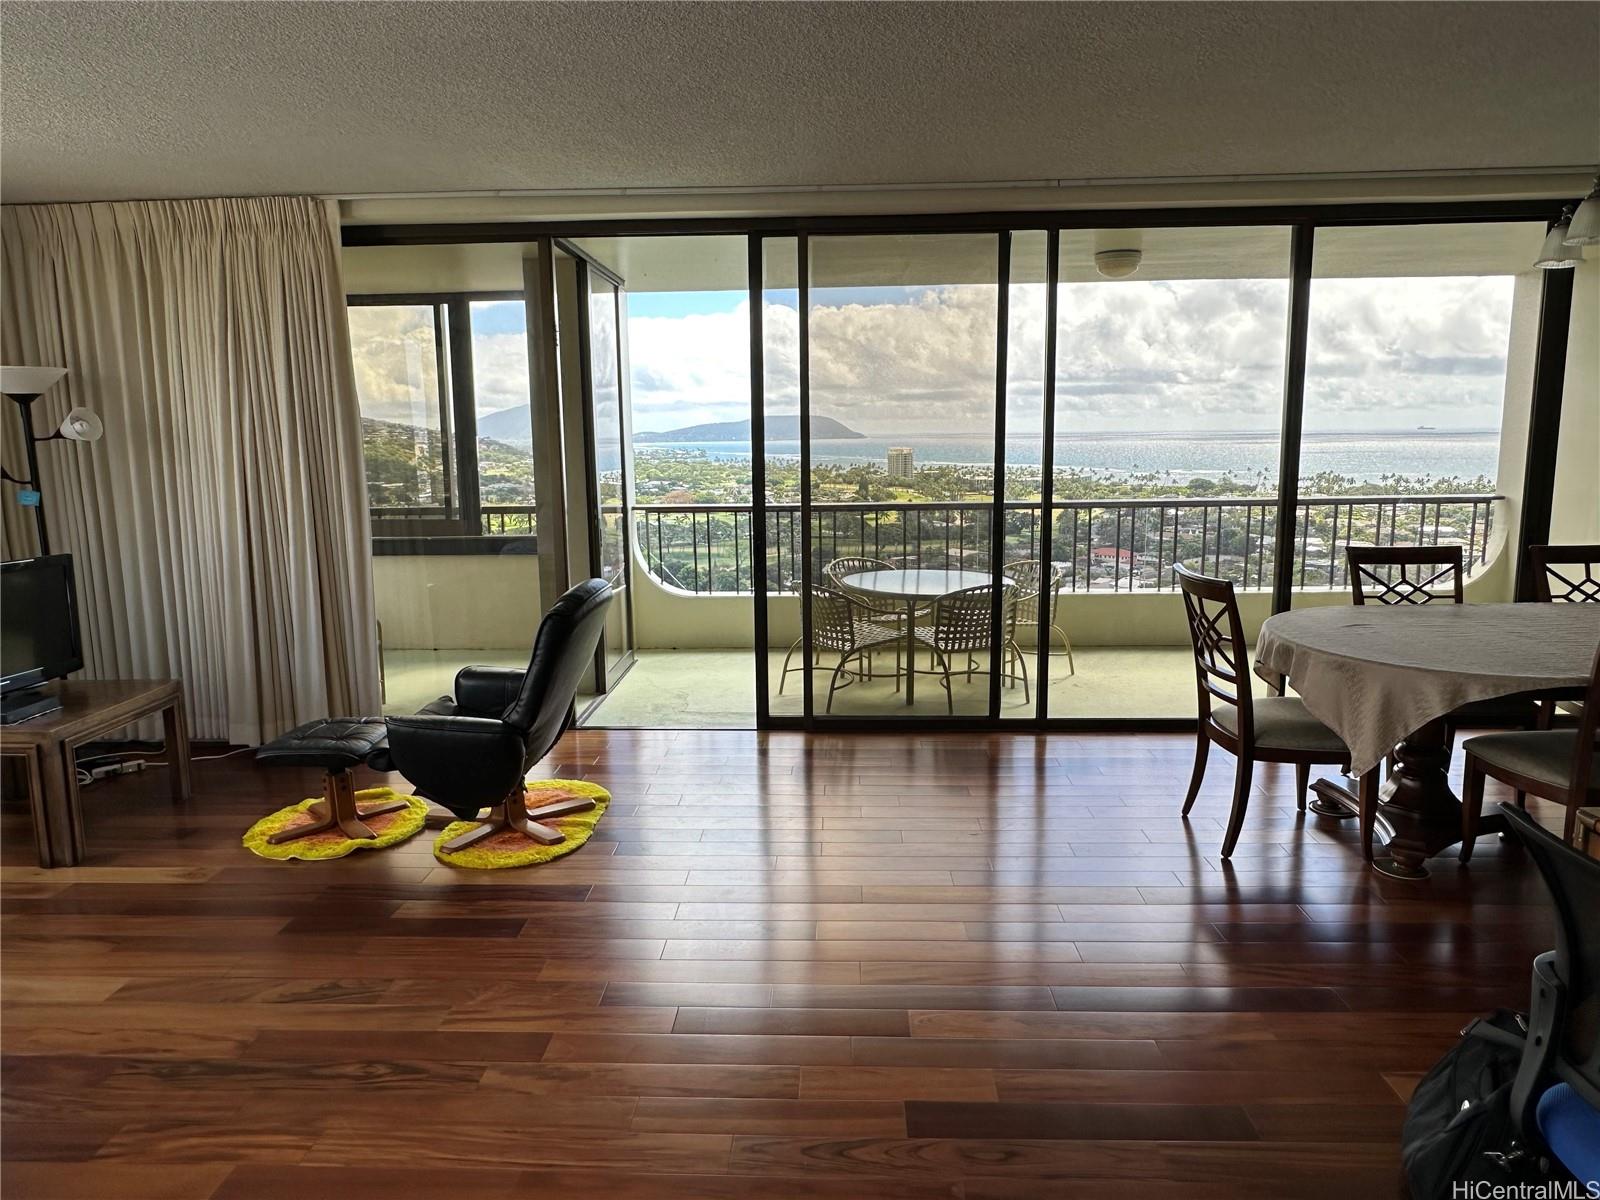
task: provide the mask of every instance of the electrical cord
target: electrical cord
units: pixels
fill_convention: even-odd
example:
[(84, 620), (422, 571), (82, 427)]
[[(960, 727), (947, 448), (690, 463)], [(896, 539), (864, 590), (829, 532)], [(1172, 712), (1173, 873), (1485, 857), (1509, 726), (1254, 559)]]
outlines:
[[(80, 787), (114, 775), (130, 774), (170, 766), (167, 761), (132, 757), (137, 751), (124, 751), (87, 756), (75, 764), (77, 780)], [(191, 757), (190, 762), (215, 761), (232, 757), (255, 747), (242, 746), (221, 754)], [(106, 765), (98, 767), (85, 767), (83, 763), (92, 763), (108, 759), (116, 760)]]

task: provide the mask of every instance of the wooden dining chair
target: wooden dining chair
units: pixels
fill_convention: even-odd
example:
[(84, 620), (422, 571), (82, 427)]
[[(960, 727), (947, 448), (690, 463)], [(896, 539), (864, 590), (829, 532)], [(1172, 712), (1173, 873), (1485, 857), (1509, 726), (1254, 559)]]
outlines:
[(1424, 604), (1441, 600), (1457, 604), (1464, 603), (1464, 574), (1462, 549), (1458, 544), (1421, 547), (1387, 546), (1348, 546), (1347, 559), (1354, 604)]
[[(1464, 604), (1464, 557), (1459, 544), (1421, 547), (1387, 546), (1349, 546), (1347, 552), (1353, 604), (1416, 605), (1438, 602)], [(1457, 731), (1462, 725), (1534, 730), (1542, 723), (1540, 705), (1526, 697), (1508, 696), (1469, 703), (1449, 714), (1445, 721), (1447, 744), (1453, 746)], [(1385, 761), (1390, 773), (1396, 768), (1393, 752)]]
[[(1336, 765), (1348, 771), (1351, 755), (1340, 737), (1307, 711), (1298, 697), (1278, 696), (1255, 699), (1251, 689), (1248, 656), (1233, 584), (1229, 581), (1203, 576), (1180, 565), (1175, 568), (1183, 598), (1195, 662), (1199, 714), (1195, 764), (1182, 812), (1186, 818), (1196, 802), (1206, 769), (1209, 747), (1213, 742), (1236, 757), (1235, 785), (1230, 815), (1222, 846), (1222, 858), (1230, 858), (1241, 833), (1255, 762), (1293, 764), (1296, 768), (1296, 806), (1304, 812), (1312, 765)], [(1364, 856), (1370, 861), (1370, 826), (1365, 811), (1376, 811), (1376, 771), (1362, 777)]]
[(1600, 799), (1600, 692), (1600, 647), (1596, 651), (1584, 700), (1581, 721), (1576, 729), (1501, 732), (1472, 737), (1466, 741), (1465, 793), (1462, 804), (1463, 832), (1460, 861), (1469, 862), (1481, 817), (1485, 779), (1492, 777), (1512, 787), (1518, 795), (1528, 794), (1564, 805), (1563, 841), (1573, 844), (1578, 808)]
[(1600, 544), (1550, 545), (1528, 545), (1527, 552), (1536, 599), (1543, 602), (1600, 602)]
[[(1526, 552), (1536, 600), (1549, 603), (1600, 603), (1600, 544), (1579, 544), (1557, 545), (1528, 545)], [(1546, 730), (1553, 725), (1558, 711), (1582, 719), (1582, 702), (1560, 702), (1547, 700), (1540, 703), (1538, 727)]]

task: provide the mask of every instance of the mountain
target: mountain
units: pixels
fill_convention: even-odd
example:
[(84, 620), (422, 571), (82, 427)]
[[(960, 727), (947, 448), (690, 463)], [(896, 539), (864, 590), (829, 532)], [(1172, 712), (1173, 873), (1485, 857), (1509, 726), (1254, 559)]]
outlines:
[(516, 445), (532, 445), (530, 405), (520, 405), (479, 416), (477, 422), (478, 437)]
[[(751, 438), (751, 422), (741, 421), (706, 423), (665, 431), (635, 433), (633, 441), (640, 443), (748, 442)], [(813, 415), (811, 419), (811, 436), (816, 439), (861, 439), (866, 436), (831, 418)], [(765, 426), (765, 435), (768, 441), (795, 441), (800, 435), (798, 415), (770, 417)]]

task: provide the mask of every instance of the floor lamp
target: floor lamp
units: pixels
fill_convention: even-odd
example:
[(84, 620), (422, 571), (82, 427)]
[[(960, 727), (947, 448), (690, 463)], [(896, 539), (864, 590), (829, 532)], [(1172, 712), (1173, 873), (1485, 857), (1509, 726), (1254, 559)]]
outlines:
[(34, 510), (40, 555), (50, 555), (47, 526), (43, 506), (37, 449), (38, 443), (59, 439), (87, 442), (97, 441), (103, 435), (103, 424), (98, 416), (86, 408), (72, 408), (55, 432), (41, 437), (34, 432), (32, 403), (68, 374), (67, 369), (58, 367), (26, 367), (0, 366), (0, 393), (18, 404), (23, 431), (28, 474), (26, 479), (21, 479), (0, 468), (0, 477), (19, 486), (19, 501)]

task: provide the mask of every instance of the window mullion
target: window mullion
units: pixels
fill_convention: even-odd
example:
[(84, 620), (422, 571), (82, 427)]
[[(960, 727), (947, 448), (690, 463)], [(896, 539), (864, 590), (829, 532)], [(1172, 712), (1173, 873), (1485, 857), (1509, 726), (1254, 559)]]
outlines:
[(470, 307), (467, 297), (458, 294), (450, 297), (442, 306), (448, 310), (448, 339), (450, 370), (450, 402), (452, 407), (456, 466), (455, 480), (462, 532), (470, 536), (483, 533), (479, 481), (477, 432)]

